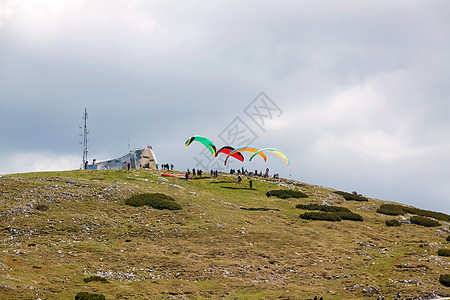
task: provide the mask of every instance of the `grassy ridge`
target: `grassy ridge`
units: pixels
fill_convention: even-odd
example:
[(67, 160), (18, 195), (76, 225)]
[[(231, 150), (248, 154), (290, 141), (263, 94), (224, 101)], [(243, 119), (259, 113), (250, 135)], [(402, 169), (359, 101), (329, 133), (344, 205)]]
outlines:
[[(405, 297), (426, 296), (435, 293), (444, 296), (450, 293), (438, 280), (449, 266), (447, 257), (435, 258), (442, 243), (448, 244), (440, 228), (426, 227), (409, 224), (398, 227), (386, 227), (386, 217), (376, 213), (382, 202), (378, 200), (358, 201), (344, 201), (330, 189), (291, 181), (253, 178), (253, 188), (237, 183), (235, 177), (227, 175), (197, 180), (187, 180), (160, 177), (159, 172), (144, 170), (124, 171), (120, 170), (98, 171), (79, 171), (19, 174), (0, 177), (0, 263), (0, 299), (38, 298), (49, 299), (72, 299), (80, 292), (105, 295), (106, 299), (186, 298), (191, 299), (224, 298), (238, 299), (309, 298), (322, 295), (326, 299), (355, 299), (383, 296), (387, 298), (399, 292)], [(325, 222), (304, 220), (299, 217), (299, 209), (322, 208), (324, 203), (361, 216), (362, 222)], [(157, 209), (150, 206), (129, 206), (124, 203), (134, 195), (157, 193), (167, 195), (184, 209), (179, 210)], [(266, 197), (268, 190), (288, 190), (293, 186), (309, 198), (288, 198)], [(108, 284), (87, 278), (104, 278)]]

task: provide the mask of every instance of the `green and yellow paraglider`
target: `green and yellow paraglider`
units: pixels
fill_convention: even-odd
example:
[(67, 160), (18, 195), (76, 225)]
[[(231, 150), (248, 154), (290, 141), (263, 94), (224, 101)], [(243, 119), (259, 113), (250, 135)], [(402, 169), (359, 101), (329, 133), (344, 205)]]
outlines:
[(196, 141), (202, 143), (211, 153), (214, 157), (216, 154), (216, 148), (215, 146), (208, 138), (200, 136), (193, 136), (186, 141), (185, 145), (188, 146), (194, 141)]

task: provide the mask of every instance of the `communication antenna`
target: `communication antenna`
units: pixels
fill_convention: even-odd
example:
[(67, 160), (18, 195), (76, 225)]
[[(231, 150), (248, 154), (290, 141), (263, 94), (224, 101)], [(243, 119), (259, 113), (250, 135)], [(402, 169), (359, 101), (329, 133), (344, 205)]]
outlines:
[(82, 118), (84, 120), (83, 137), (82, 159), (82, 165), (83, 163), (82, 169), (85, 169), (88, 162), (88, 135), (89, 131), (87, 129), (87, 120), (88, 118), (87, 109), (86, 107)]

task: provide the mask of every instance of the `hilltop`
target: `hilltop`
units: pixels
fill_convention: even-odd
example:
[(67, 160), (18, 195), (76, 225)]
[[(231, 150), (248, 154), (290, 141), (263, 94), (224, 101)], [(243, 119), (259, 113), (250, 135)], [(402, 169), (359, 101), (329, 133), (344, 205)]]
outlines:
[[(442, 296), (450, 296), (450, 290), (439, 282), (440, 275), (449, 273), (449, 256), (438, 255), (438, 251), (446, 248), (449, 234), (449, 216), (442, 214), (430, 215), (439, 221), (439, 226), (427, 227), (409, 223), (410, 218), (424, 211), (411, 209), (390, 215), (377, 212), (381, 205), (394, 203), (377, 199), (347, 200), (333, 189), (286, 179), (266, 179), (253, 177), (253, 189), (249, 188), (247, 176), (239, 185), (235, 176), (227, 174), (190, 180), (161, 177), (160, 172), (142, 169), (129, 171), (119, 170), (97, 171), (91, 170), (18, 174), (0, 177), (0, 299), (74, 299), (76, 294), (84, 291), (103, 295), (108, 299), (137, 299), (162, 298), (185, 299), (221, 298), (232, 299), (304, 299), (322, 296), (327, 299), (391, 298), (399, 292), (403, 298)], [(362, 220), (321, 221), (299, 218), (306, 213), (316, 212), (309, 204), (338, 206), (360, 216)], [(124, 203), (132, 196), (146, 193), (160, 193), (171, 197), (181, 210), (160, 210), (147, 206), (131, 206)], [(301, 192), (307, 197), (282, 199), (274, 196), (267, 197), (266, 191), (280, 190)], [(386, 226), (386, 220), (398, 220), (402, 226)]]

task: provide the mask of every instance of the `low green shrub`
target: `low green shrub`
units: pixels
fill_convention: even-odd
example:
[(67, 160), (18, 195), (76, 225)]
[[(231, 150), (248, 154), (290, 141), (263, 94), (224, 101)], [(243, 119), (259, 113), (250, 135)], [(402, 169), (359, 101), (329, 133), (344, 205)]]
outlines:
[(313, 204), (299, 204), (295, 207), (298, 208), (308, 210), (316, 210), (330, 212), (350, 212), (350, 210), (344, 207), (334, 206), (325, 205)]
[(305, 198), (310, 197), (304, 193), (300, 191), (290, 190), (281, 189), (279, 190), (270, 190), (268, 195), (277, 197), (282, 199), (293, 198)]
[(450, 287), (450, 274), (442, 274), (441, 276), (440, 274), (439, 282), (443, 285), (447, 287)]
[(304, 219), (315, 220), (334, 221), (340, 221), (343, 219), (335, 212), (307, 212), (300, 215), (300, 218)]
[(414, 224), (415, 224), (428, 227), (435, 227), (440, 225), (440, 223), (438, 221), (430, 219), (426, 217), (420, 216), (414, 216), (410, 218), (410, 222)]
[(49, 208), (49, 206), (45, 204), (40, 203), (38, 204), (34, 207), (38, 210), (43, 211), (47, 211)]
[(342, 220), (359, 221), (363, 221), (363, 219), (361, 215), (354, 213), (350, 211), (348, 212), (343, 211), (341, 212), (337, 212), (337, 213), (341, 218)]
[(446, 214), (438, 212), (430, 211), (412, 207), (405, 206), (397, 204), (384, 204), (379, 207), (377, 211), (379, 213), (380, 213), (388, 215), (402, 215), (408, 213), (417, 215), (425, 217), (429, 217), (440, 220), (448, 222), (450, 222), (450, 216)]
[(125, 204), (136, 207), (142, 206), (146, 205), (160, 210), (164, 209), (175, 210), (179, 210), (183, 208), (173, 200), (174, 199), (164, 194), (158, 193), (146, 193), (134, 195), (125, 200)]
[(240, 209), (250, 211), (272, 211), (270, 210), (275, 211), (279, 211), (279, 209), (262, 208), (252, 208), (254, 207), (248, 208), (240, 207)]
[(104, 295), (100, 294), (85, 292), (80, 292), (76, 294), (75, 299), (76, 300), (106, 300), (106, 298)]
[(334, 191), (334, 193), (339, 195), (343, 196), (345, 200), (352, 201), (368, 201), (368, 199), (366, 197), (358, 195), (358, 194), (349, 193), (341, 191)]
[(299, 204), (295, 206), (298, 208), (308, 210), (317, 210), (325, 212), (330, 212), (334, 213), (339, 216), (342, 220), (360, 221), (364, 221), (363, 220), (362, 216), (352, 212), (348, 209), (344, 207), (313, 204), (309, 204), (305, 205), (303, 204)]
[(450, 249), (439, 249), (438, 251), (438, 255), (440, 256), (444, 256), (449, 257), (450, 255)]
[(407, 212), (403, 209), (404, 207), (400, 205), (392, 204), (382, 204), (377, 210), (378, 213), (381, 213), (387, 215), (402, 215), (406, 213)]
[(386, 223), (386, 225), (391, 227), (396, 226), (401, 226), (401, 224), (398, 220), (394, 219), (390, 219), (392, 220), (387, 220)]
[(110, 283), (109, 282), (106, 278), (99, 276), (94, 275), (83, 279), (85, 283), (87, 283), (93, 281), (97, 281), (106, 283)]
[(444, 213), (437, 212), (426, 210), (421, 209), (412, 207), (404, 207), (403, 209), (407, 212), (413, 214), (420, 215), (418, 216), (430, 217), (439, 220), (447, 222), (450, 222), (450, 215), (448, 215)]

